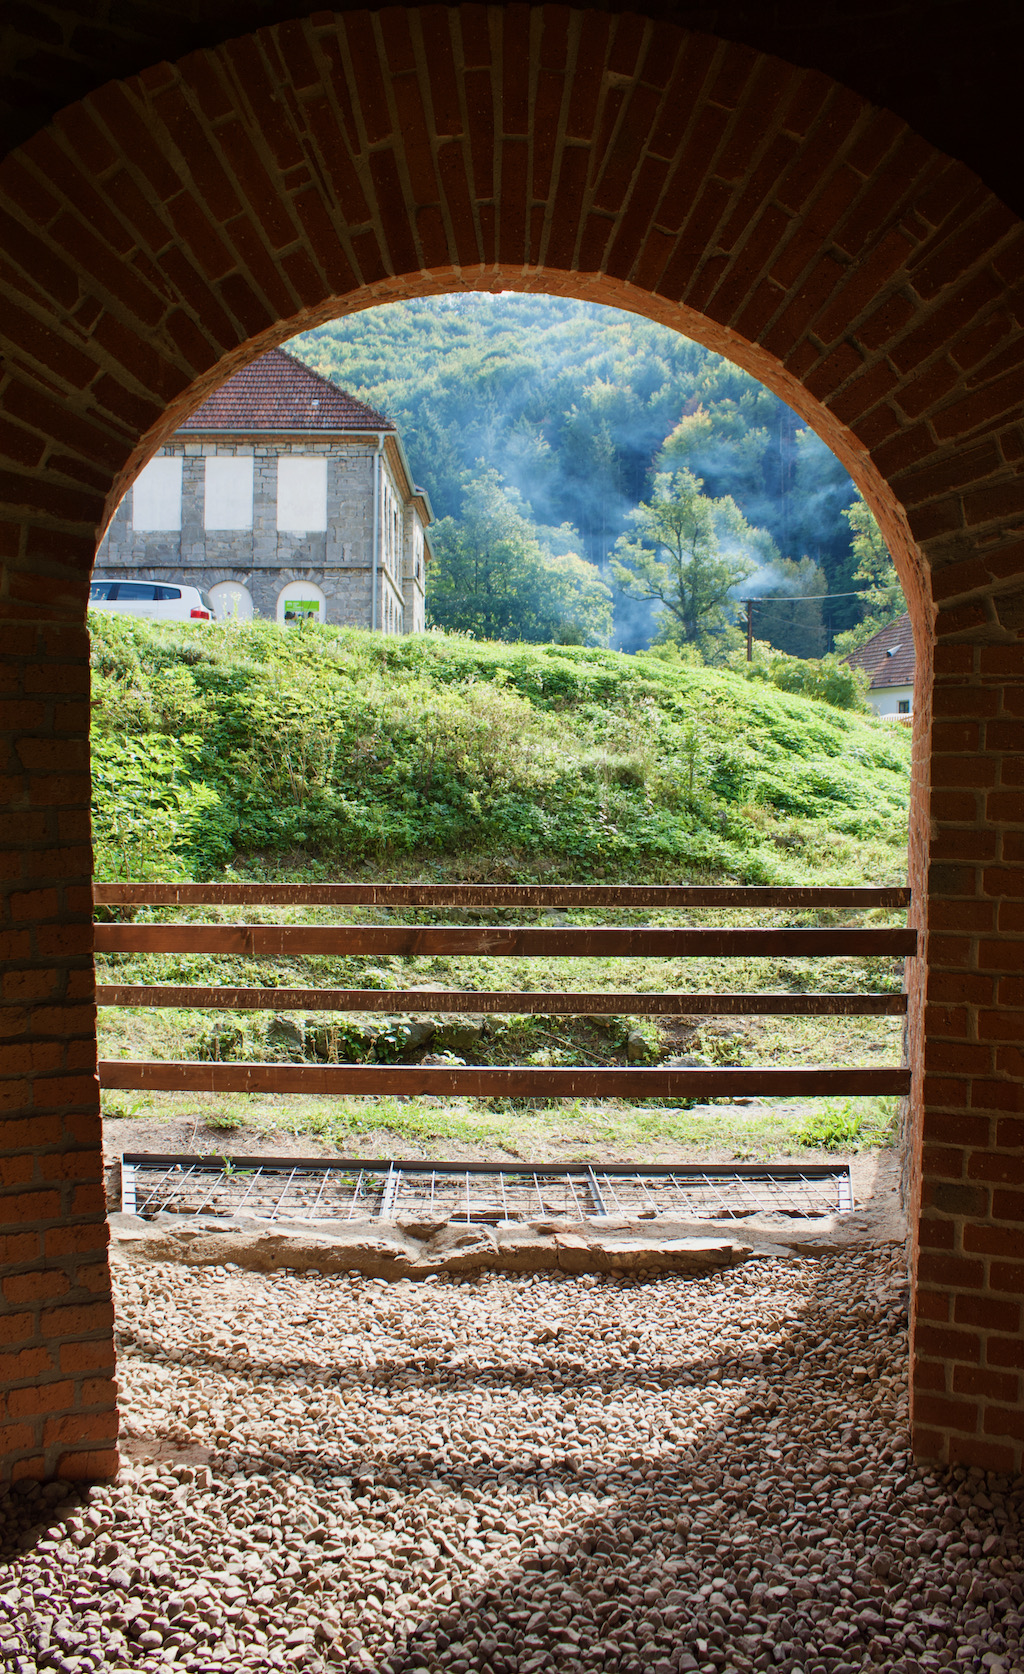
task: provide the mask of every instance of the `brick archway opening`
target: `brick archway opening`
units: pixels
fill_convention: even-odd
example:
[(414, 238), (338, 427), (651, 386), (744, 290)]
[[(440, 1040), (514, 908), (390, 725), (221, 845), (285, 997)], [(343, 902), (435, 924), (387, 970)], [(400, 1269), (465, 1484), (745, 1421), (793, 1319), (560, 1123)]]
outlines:
[(100, 89), (11, 156), (0, 174), (7, 224), (3, 385), (6, 512), (3, 538), (9, 853), (4, 876), (13, 1028), (6, 1057), (5, 1194), (4, 1369), (10, 1388), (5, 1446), (11, 1475), (103, 1476), (116, 1467), (110, 1303), (105, 1257), (90, 935), (85, 602), (98, 533), (147, 457), (227, 374), (286, 337), (361, 306), (450, 289), (535, 289), (615, 304), (677, 328), (741, 364), (795, 408), (839, 456), (877, 515), (896, 559), (914, 621), (920, 672), (911, 867), (918, 925), (931, 936), (910, 1024), (915, 1081), (916, 1445), (920, 1455), (1008, 1468), (1020, 1464), (1021, 1222), (1019, 987), (1024, 812), (1014, 758), (1024, 622), (1020, 223), (963, 167), (823, 75), (639, 16), (550, 8), (390, 8), (377, 13), (315, 14)]

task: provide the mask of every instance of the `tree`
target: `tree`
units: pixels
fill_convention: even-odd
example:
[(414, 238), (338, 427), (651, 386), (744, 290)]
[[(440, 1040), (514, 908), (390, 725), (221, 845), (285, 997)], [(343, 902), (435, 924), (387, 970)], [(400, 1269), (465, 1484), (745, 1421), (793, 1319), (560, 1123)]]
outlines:
[[(825, 568), (832, 592), (848, 588), (849, 532), (839, 513), (856, 491), (838, 461), (783, 403), (741, 368), (664, 326), (604, 305), (536, 294), (466, 294), (398, 302), (349, 315), (291, 341), (291, 351), (397, 422), (417, 479), (429, 490), (438, 517), (460, 515), (464, 487), (482, 454), (523, 497), (527, 514), (541, 524), (570, 521), (580, 533), (580, 555), (603, 567), (631, 509), (648, 493), (649, 471), (688, 468), (703, 479), (708, 496), (731, 495), (751, 524), (768, 530), (782, 552), (808, 554)], [(841, 627), (849, 624), (838, 602), (833, 611)]]
[(712, 499), (703, 494), (703, 481), (686, 468), (655, 475), (652, 499), (641, 503), (629, 516), (637, 531), (634, 537), (624, 535), (617, 541), (612, 566), (618, 585), (629, 598), (652, 600), (662, 605), (657, 638), (697, 647), (705, 658), (720, 656), (736, 641), (736, 602), (730, 592), (759, 567), (756, 561), (769, 562), (778, 557), (766, 532), (751, 528), (730, 496)]
[(851, 549), (857, 564), (853, 580), (866, 584), (862, 604), (864, 613), (861, 621), (854, 628), (835, 636), (835, 650), (846, 656), (883, 628), (896, 621), (906, 611), (906, 601), (889, 552), (875, 518), (863, 498), (859, 497), (843, 514), (852, 532)]
[(611, 592), (595, 567), (567, 548), (575, 531), (565, 527), (543, 532), (525, 516), (518, 495), (503, 485), (499, 473), (480, 464), (477, 475), (466, 486), (462, 516), (442, 518), (431, 530), (433, 561), (428, 570), (428, 613), (431, 624), (486, 639), (539, 642), (596, 643), (606, 639), (611, 627)]

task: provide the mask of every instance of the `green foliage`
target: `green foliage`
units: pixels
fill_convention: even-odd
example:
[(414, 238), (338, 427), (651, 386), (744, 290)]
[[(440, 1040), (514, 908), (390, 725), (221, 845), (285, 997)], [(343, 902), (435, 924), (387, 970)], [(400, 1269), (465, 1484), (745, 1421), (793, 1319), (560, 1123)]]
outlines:
[(202, 752), (202, 740), (194, 734), (177, 739), (159, 734), (136, 735), (117, 739), (100, 730), (93, 736), (92, 763), (95, 864), (97, 875), (106, 879), (171, 880), (188, 878), (196, 868), (204, 872), (227, 860), (231, 852), (230, 830), (217, 789), (195, 775)]
[(754, 641), (752, 659), (747, 663), (745, 650), (734, 651), (729, 658), (730, 666), (750, 680), (767, 682), (782, 691), (799, 694), (847, 711), (871, 712), (865, 696), (870, 679), (863, 671), (852, 668), (834, 653), (817, 659), (807, 659), (785, 655), (764, 641)]
[[(399, 424), (416, 477), (428, 486), (438, 516), (458, 519), (481, 456), (525, 499), (529, 517), (540, 526), (569, 524), (581, 533), (581, 557), (603, 568), (633, 509), (649, 494), (652, 469), (687, 469), (703, 479), (710, 498), (732, 497), (751, 526), (767, 530), (779, 553), (800, 563), (806, 557), (823, 570), (833, 594), (854, 587), (850, 532), (841, 514), (857, 494), (840, 462), (785, 404), (740, 368), (670, 329), (616, 309), (549, 296), (472, 294), (423, 299), (368, 309), (295, 338), (289, 348), (306, 362), (390, 415)], [(635, 649), (651, 636), (647, 607), (617, 611), (617, 642)], [(859, 620), (858, 600), (850, 598), (830, 605), (830, 625), (843, 630)]]
[(896, 1137), (898, 1101), (892, 1097), (822, 1099), (805, 1115), (793, 1130), (792, 1137), (798, 1145), (812, 1149), (848, 1151), (870, 1146), (891, 1145)]
[(809, 557), (798, 562), (780, 558), (771, 565), (766, 577), (755, 577), (743, 591), (753, 595), (749, 604), (741, 600), (744, 620), (747, 609), (752, 609), (752, 628), (756, 637), (782, 653), (801, 658), (818, 658), (827, 651), (824, 596), (827, 592), (827, 581), (824, 571)]
[(652, 496), (629, 514), (637, 532), (632, 540), (624, 534), (616, 544), (612, 570), (620, 587), (630, 597), (655, 601), (663, 607), (658, 622), (658, 640), (697, 647), (706, 660), (721, 654), (735, 636), (736, 604), (729, 593), (757, 567), (754, 552), (764, 561), (776, 555), (769, 535), (748, 525), (731, 497), (710, 499), (703, 494), (703, 481), (684, 468), (656, 474)]
[[(467, 488), (461, 518), (443, 518), (430, 532), (434, 559), (428, 570), (428, 614), (432, 625), (486, 639), (583, 644), (606, 640), (611, 628), (611, 594), (596, 568), (569, 550), (556, 556), (542, 548), (539, 529), (521, 512), (518, 496), (503, 487), (498, 473), (480, 464), (478, 476)], [(574, 530), (553, 532), (570, 539)]]
[(835, 638), (836, 651), (847, 656), (879, 631), (897, 620), (906, 611), (906, 602), (890, 555), (876, 520), (860, 496), (843, 514), (852, 530), (851, 549), (857, 564), (853, 580), (866, 584), (866, 593), (862, 600), (863, 618), (858, 625)]
[[(748, 882), (785, 883), (804, 876), (901, 875), (905, 862), (909, 741), (902, 732), (730, 672), (596, 648), (494, 644), (434, 633), (399, 639), (325, 626), (285, 633), (272, 623), (181, 626), (99, 614), (92, 617), (97, 785), (95, 820), (100, 876), (208, 876), (233, 858), (306, 855), (337, 868), (394, 856), (458, 856), (460, 866), (502, 864), (529, 877), (555, 868), (561, 876), (732, 877)], [(867, 844), (874, 858), (855, 860), (858, 845)]]

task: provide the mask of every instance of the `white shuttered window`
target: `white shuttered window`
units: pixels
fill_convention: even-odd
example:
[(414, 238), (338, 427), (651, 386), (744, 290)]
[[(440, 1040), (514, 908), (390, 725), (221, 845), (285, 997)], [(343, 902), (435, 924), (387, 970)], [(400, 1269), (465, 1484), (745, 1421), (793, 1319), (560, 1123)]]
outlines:
[(178, 456), (157, 456), (146, 465), (135, 482), (132, 492), (132, 525), (136, 531), (178, 531), (181, 527), (182, 483), (182, 458)]
[(253, 521), (253, 456), (211, 456), (205, 460), (205, 506), (204, 525), (207, 530), (238, 530), (251, 528)]
[(322, 456), (281, 455), (278, 460), (277, 529), (284, 532), (311, 532), (327, 530), (327, 459)]

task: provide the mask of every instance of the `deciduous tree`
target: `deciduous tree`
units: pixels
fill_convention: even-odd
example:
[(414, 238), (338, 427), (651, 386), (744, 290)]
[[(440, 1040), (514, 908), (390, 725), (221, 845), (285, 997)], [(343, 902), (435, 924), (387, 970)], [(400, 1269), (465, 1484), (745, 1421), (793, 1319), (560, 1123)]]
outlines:
[(566, 528), (542, 532), (525, 515), (518, 496), (503, 485), (498, 472), (480, 465), (476, 478), (467, 486), (461, 518), (444, 518), (430, 530), (434, 559), (428, 570), (428, 615), (432, 624), (490, 640), (598, 644), (606, 639), (611, 627), (611, 591), (595, 567), (567, 548), (573, 531)]
[(857, 626), (835, 637), (835, 649), (845, 656), (864, 643), (877, 632), (898, 619), (906, 610), (906, 601), (889, 552), (875, 518), (861, 496), (857, 500), (843, 513), (852, 531), (851, 549), (857, 562), (854, 578), (857, 583), (866, 584), (862, 601), (864, 616)]
[(770, 536), (750, 526), (730, 496), (711, 499), (703, 493), (703, 481), (686, 468), (655, 475), (653, 494), (630, 514), (636, 534), (623, 536), (617, 541), (612, 566), (617, 583), (628, 597), (655, 601), (662, 606), (657, 638), (697, 647), (706, 660), (718, 660), (736, 640), (737, 603), (731, 591), (765, 562), (777, 557)]

